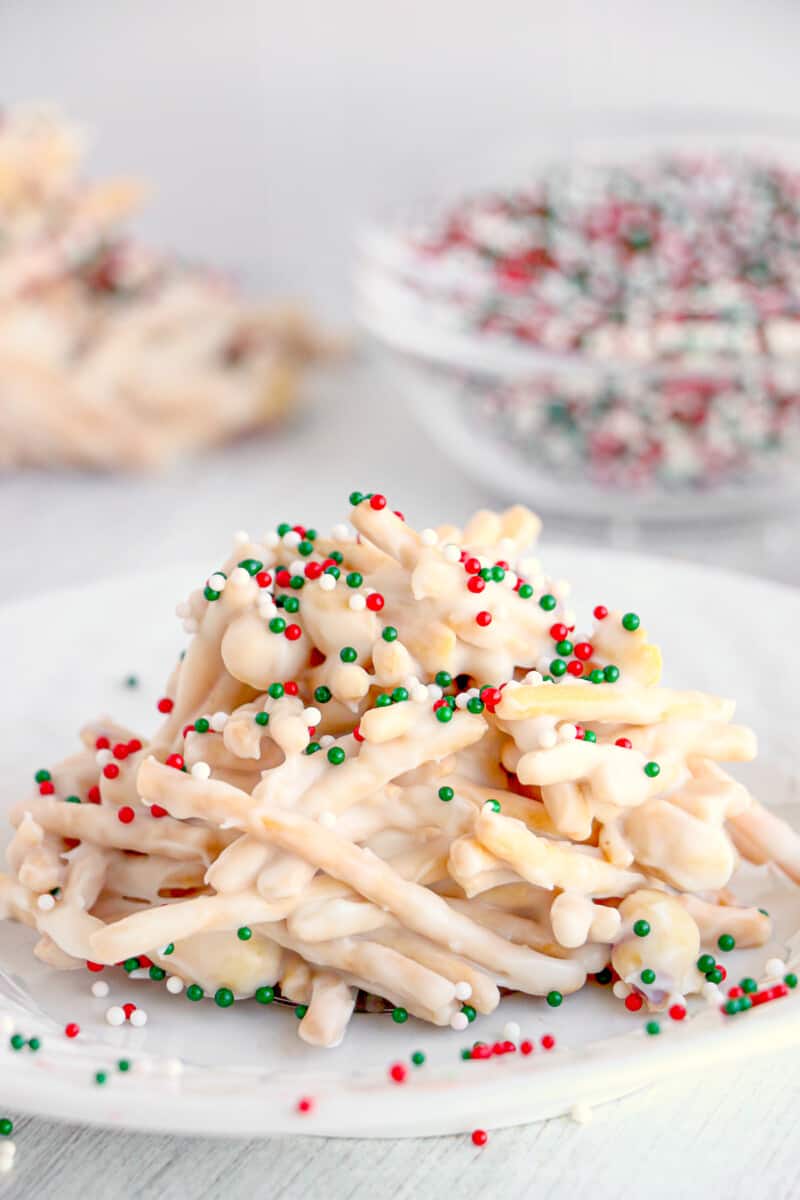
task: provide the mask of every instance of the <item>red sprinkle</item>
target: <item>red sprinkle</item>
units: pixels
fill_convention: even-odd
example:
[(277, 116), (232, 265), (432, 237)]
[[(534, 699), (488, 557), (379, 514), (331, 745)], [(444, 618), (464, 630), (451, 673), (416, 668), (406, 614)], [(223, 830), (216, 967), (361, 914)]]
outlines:
[(123, 806), (118, 810), (117, 815), (119, 821), (124, 824), (129, 824), (133, 822), (135, 818), (135, 813), (133, 808), (129, 806)]
[(352, 731), (354, 737), (357, 742), (362, 742), (365, 740), (363, 735), (360, 730), (360, 726), (356, 725)]
[(195, 727), (193, 723), (191, 723), (186, 725), (183, 729), (182, 735), (185, 740), (189, 732), (195, 732)]
[(480, 1147), (484, 1146), (488, 1141), (488, 1135), (486, 1131), (481, 1129), (477, 1129), (472, 1132), (471, 1137), (472, 1142), (475, 1146)]
[(378, 592), (374, 592), (369, 595), (366, 600), (366, 606), (369, 611), (376, 612), (380, 611), (383, 609), (385, 602), (384, 596)]
[(102, 964), (87, 960), (86, 962), (86, 966), (88, 970), (95, 973), (100, 972), (104, 969), (104, 964)]
[(98, 750), (106, 749), (110, 748), (110, 742), (107, 736), (99, 736), (95, 742), (95, 748)]
[(632, 743), (627, 737), (621, 737), (615, 740), (615, 745), (623, 748), (630, 749), (632, 748)]
[(311, 652), (310, 657), (310, 664), (312, 667), (321, 665), (325, 660), (325, 656), (318, 648), (314, 647)]
[(480, 575), (472, 575), (467, 583), (467, 587), (472, 593), (477, 594), (481, 593), (485, 588), (485, 581)]
[(137, 738), (133, 738), (128, 742), (127, 747), (129, 753), (135, 753), (142, 749), (142, 745), (141, 741)]
[(291, 572), (284, 568), (283, 568), (276, 573), (276, 582), (281, 587), (289, 587), (291, 580)]
[(593, 652), (593, 648), (591, 644), (587, 642), (579, 642), (574, 647), (574, 653), (577, 658), (584, 661), (588, 660), (591, 656)]
[(122, 760), (126, 759), (129, 753), (129, 748), (127, 743), (117, 743), (113, 748), (112, 752), (115, 758)]
[(541, 1044), (542, 1048), (549, 1051), (555, 1047), (556, 1041), (555, 1036), (548, 1034), (541, 1037)]
[(469, 557), (464, 562), (464, 570), (469, 574), (478, 574), (481, 569), (480, 561), (474, 557)]
[(731, 999), (737, 999), (745, 994), (743, 988), (739, 986), (735, 986), (729, 989), (728, 996)]
[(72, 1039), (78, 1036), (80, 1029), (79, 1024), (71, 1022), (66, 1025), (64, 1030), (66, 1037)]
[(135, 1011), (137, 1006), (133, 1002), (129, 1002), (122, 1005), (123, 1010), (125, 1014), (126, 1019), (130, 1019), (131, 1014)]
[(395, 510), (393, 514), (401, 520), (401, 521), (405, 522), (405, 517), (403, 512), (399, 510)]
[(285, 630), (285, 636), (287, 640), (294, 641), (298, 640), (302, 634), (302, 630), (300, 626), (296, 624), (289, 624)]
[(305, 565), (304, 572), (307, 579), (314, 580), (319, 579), (323, 572), (323, 567), (321, 562), (310, 562)]
[(579, 677), (583, 674), (584, 668), (583, 663), (577, 660), (570, 660), (567, 665), (567, 669), (568, 673), (575, 677)]
[(177, 753), (173, 753), (168, 756), (166, 760), (166, 765), (181, 770), (185, 765), (183, 756)]
[(153, 818), (159, 819), (168, 815), (168, 810), (157, 804), (152, 804), (150, 808), (150, 813)]
[(534, 1052), (535, 1048), (534, 1043), (526, 1039), (521, 1042), (519, 1048), (521, 1053), (525, 1056), (527, 1056)]
[(55, 791), (55, 786), (52, 781), (48, 780), (42, 782), (39, 786), (40, 795), (52, 795)]
[(296, 682), (291, 680), (284, 683), (284, 690), (286, 695), (297, 696), (299, 690)]
[(138, 956), (138, 958), (140, 967), (148, 969), (154, 965), (153, 962), (147, 955), (142, 954)]
[(174, 701), (167, 697), (162, 697), (157, 704), (157, 710), (163, 714), (169, 714), (174, 709)]
[(492, 621), (492, 614), (485, 610), (482, 610), (477, 614), (475, 619), (477, 624), (481, 627), (488, 627)]
[(500, 689), (488, 686), (480, 690), (480, 697), (488, 710), (492, 713), (495, 708), (500, 702), (502, 698), (502, 693)]
[(389, 1070), (389, 1075), (392, 1080), (397, 1083), (400, 1084), (405, 1082), (407, 1075), (407, 1069), (403, 1063), (394, 1063)]
[(566, 625), (562, 623), (555, 623), (550, 628), (550, 635), (553, 640), (559, 642), (567, 639), (568, 629)]
[(304, 1114), (310, 1112), (313, 1106), (313, 1100), (308, 1097), (302, 1097), (297, 1103), (297, 1111)]
[(114, 763), (108, 763), (103, 768), (103, 775), (109, 779), (114, 779), (118, 777), (120, 773), (119, 767)]
[(593, 613), (594, 617), (599, 620), (605, 619), (608, 615), (608, 611), (607, 606), (599, 605), (594, 608)]
[(98, 785), (94, 785), (88, 789), (87, 798), (90, 803), (96, 804), (100, 804), (101, 800), (101, 794)]
[[(260, 588), (268, 588), (272, 582), (272, 577), (268, 571), (261, 571), (256, 574), (255, 579)], [(306, 575), (308, 571), (306, 567)]]
[(637, 992), (633, 992), (625, 998), (624, 1004), (627, 1010), (631, 1012), (637, 1012), (642, 1008), (643, 1002), (642, 998)]
[(374, 510), (379, 511), (385, 508), (387, 502), (385, 496), (381, 494), (375, 494), (369, 499), (370, 507)]
[(686, 1018), (687, 1011), (684, 1005), (676, 1004), (669, 1007), (669, 1015), (673, 1020), (681, 1021)]

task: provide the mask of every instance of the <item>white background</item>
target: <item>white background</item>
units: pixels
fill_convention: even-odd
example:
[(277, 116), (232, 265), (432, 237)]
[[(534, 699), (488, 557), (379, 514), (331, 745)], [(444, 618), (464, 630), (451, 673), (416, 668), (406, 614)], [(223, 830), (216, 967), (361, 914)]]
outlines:
[[(794, 0), (669, 1), (411, 0), (281, 0), (0, 0), (0, 102), (51, 98), (96, 130), (90, 173), (133, 172), (154, 183), (152, 199), (138, 226), (149, 238), (234, 271), (255, 289), (307, 297), (330, 322), (347, 323), (353, 233), (372, 214), (471, 174), (476, 163), (579, 110), (622, 109), (647, 126), (646, 111), (679, 107), (700, 127), (702, 110), (800, 115), (800, 5)], [(481, 1155), (459, 1140), (374, 1145), (281, 1142), (270, 1147), (204, 1147), (184, 1140), (69, 1132), (35, 1121), (20, 1123), (18, 1172), (0, 1181), (0, 1196), (35, 1198), (56, 1193), (64, 1200), (96, 1191), (102, 1162), (109, 1197), (177, 1197), (332, 1195), (558, 1195), (622, 1197), (629, 1181), (640, 1195), (789, 1197), (799, 1140), (781, 1070), (796, 1074), (797, 1063), (772, 1063), (761, 1077), (729, 1070), (688, 1095), (677, 1086), (607, 1109), (587, 1131), (565, 1122), (497, 1135)], [(0, 592), (8, 596), (206, 553), (213, 568), (236, 527), (259, 530), (283, 516), (327, 524), (353, 487), (385, 489), (421, 526), (445, 515), (457, 519), (491, 498), (491, 480), (481, 489), (448, 470), (358, 368), (316, 384), (310, 418), (274, 441), (231, 449), (153, 481), (30, 475), (0, 481), (0, 518), (4, 532)], [(660, 548), (800, 581), (795, 529), (787, 525), (662, 534)]]

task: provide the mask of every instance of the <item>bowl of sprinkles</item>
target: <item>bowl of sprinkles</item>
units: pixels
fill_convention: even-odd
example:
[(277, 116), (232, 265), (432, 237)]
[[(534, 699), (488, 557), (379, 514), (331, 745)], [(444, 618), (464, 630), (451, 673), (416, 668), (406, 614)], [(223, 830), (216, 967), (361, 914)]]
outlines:
[(799, 492), (793, 478), (800, 453), (800, 157), (793, 139), (752, 135), (735, 137), (619, 137), (599, 143), (576, 143), (513, 181), (372, 229), (364, 236), (357, 278), (357, 309), (386, 375), (410, 397), (430, 434), (468, 469), (495, 480), (499, 489), (562, 511), (603, 516), (634, 512), (648, 518), (745, 514), (781, 507)]

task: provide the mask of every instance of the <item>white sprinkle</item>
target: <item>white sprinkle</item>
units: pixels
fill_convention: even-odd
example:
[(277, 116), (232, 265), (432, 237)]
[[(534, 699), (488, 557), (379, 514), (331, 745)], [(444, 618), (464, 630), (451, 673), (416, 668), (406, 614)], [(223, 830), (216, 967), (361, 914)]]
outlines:
[(556, 732), (552, 730), (543, 730), (539, 736), (539, 746), (543, 749), (551, 749), (557, 744), (558, 738)]
[(211, 589), (219, 592), (223, 591), (226, 585), (227, 581), (226, 577), (220, 573), (213, 573), (208, 579), (208, 585)]
[(558, 737), (563, 741), (574, 740), (577, 735), (577, 728), (573, 723), (565, 722), (558, 727)]
[(143, 1027), (147, 1023), (148, 1017), (147, 1012), (140, 1008), (136, 1008), (131, 1014), (129, 1020), (131, 1025), (137, 1028)]
[(349, 597), (348, 604), (349, 609), (353, 611), (363, 611), (366, 607), (366, 600), (365, 596), (359, 593), (354, 593)]
[(14, 1029), (14, 1022), (10, 1015), (0, 1013), (0, 1036), (5, 1037), (10, 1036)]
[(515, 679), (509, 679), (505, 684), (505, 690), (512, 690), (521, 686), (522, 686), (520, 681)]
[(719, 1003), (722, 995), (721, 990), (717, 985), (710, 981), (707, 981), (702, 984), (701, 991), (702, 995), (709, 1005), (715, 1005)]
[(466, 709), (468, 701), (468, 696), (464, 693), (459, 693), (455, 698), (455, 703), (457, 708), (461, 710)]
[(50, 893), (45, 893), (38, 896), (37, 901), (37, 905), (38, 909), (45, 912), (50, 911), (55, 907), (56, 900)]
[(537, 661), (537, 666), (538, 670), (542, 676), (549, 673), (549, 668), (551, 660), (545, 656), (541, 656)]
[(222, 732), (224, 729), (228, 719), (228, 714), (221, 711), (218, 711), (211, 716), (209, 722), (212, 729), (216, 732)]
[(336, 578), (331, 574), (323, 573), (319, 580), (319, 585), (321, 589), (327, 592), (334, 590), (336, 586), (337, 582)]
[(183, 1074), (184, 1068), (181, 1059), (174, 1058), (167, 1058), (163, 1063), (163, 1072), (169, 1077), (176, 1078)]
[(543, 681), (542, 675), (538, 670), (534, 670), (527, 673), (524, 678), (524, 683), (530, 686), (539, 686)]
[(321, 711), (315, 707), (309, 707), (303, 710), (302, 718), (307, 726), (314, 727), (318, 725), (322, 718)]
[(420, 684), (412, 689), (410, 692), (411, 699), (418, 704), (425, 703), (428, 701), (428, 690), (426, 686)]
[(337, 818), (336, 814), (330, 811), (324, 811), (319, 814), (318, 819), (319, 824), (326, 828), (331, 829), (337, 824)]
[(108, 996), (110, 989), (109, 984), (103, 980), (98, 980), (91, 984), (92, 995), (97, 998), (104, 998)]
[(0, 1146), (0, 1173), (4, 1174), (8, 1173), (12, 1170), (16, 1151), (16, 1146), (14, 1142), (9, 1140), (4, 1139)]
[(613, 984), (612, 991), (615, 997), (619, 999), (624, 999), (630, 992), (631, 988), (620, 979)]
[(267, 547), (274, 548), (279, 544), (280, 538), (276, 531), (271, 530), (264, 534), (262, 540)]
[(241, 585), (251, 580), (249, 573), (245, 568), (237, 566), (231, 573), (229, 580), (229, 582), (235, 585)]
[(427, 688), (428, 697), (434, 702), (435, 702), (442, 698), (444, 693), (442, 688), (436, 684), (430, 684)]
[(764, 968), (765, 974), (768, 979), (781, 979), (787, 973), (787, 965), (783, 960), (777, 957), (774, 957), (767, 960)]
[(456, 563), (460, 562), (461, 552), (460, 548), (456, 545), (451, 543), (444, 547), (443, 553), (445, 560), (451, 563)]
[(112, 1006), (105, 1012), (105, 1018), (107, 1023), (112, 1026), (121, 1026), (125, 1021), (125, 1013), (121, 1006)]
[(277, 614), (278, 610), (272, 597), (264, 593), (258, 603), (258, 614), (265, 620), (270, 620)]
[(459, 981), (455, 983), (454, 993), (456, 998), (461, 1001), (465, 1001), (471, 998), (473, 989), (470, 983), (466, 981)]
[(511, 1021), (505, 1024), (503, 1030), (503, 1038), (516, 1043), (520, 1036), (521, 1031), (518, 1023)]
[(235, 532), (233, 537), (234, 543), (241, 546), (250, 542), (250, 535), (245, 531), (242, 530)]
[(577, 1123), (582, 1125), (590, 1123), (593, 1118), (592, 1108), (585, 1102), (578, 1102), (571, 1107), (570, 1114), (571, 1118)]
[(283, 536), (283, 542), (286, 547), (292, 549), (297, 547), (302, 539), (299, 533), (294, 530), (290, 530), (285, 534)]
[(466, 1029), (469, 1023), (467, 1016), (460, 1011), (453, 1014), (450, 1019), (450, 1027), (455, 1030), (460, 1032)]
[(322, 749), (326, 749), (333, 745), (335, 741), (334, 735), (326, 734), (319, 739), (319, 743)]
[(203, 781), (208, 780), (211, 774), (211, 769), (208, 763), (201, 761), (197, 761), (190, 769), (191, 776), (195, 779)]
[(439, 540), (436, 531), (431, 528), (424, 528), (420, 534), (420, 538), (423, 544), (427, 546), (435, 546)]
[(345, 523), (337, 523), (332, 527), (331, 535), (334, 540), (341, 541), (349, 541), (351, 537), (350, 529)]
[(113, 761), (113, 754), (110, 749), (101, 749), (96, 752), (95, 759), (98, 766), (103, 767)]
[(512, 590), (515, 588), (518, 581), (518, 575), (512, 570), (507, 570), (503, 580), (503, 585)]
[(175, 975), (170, 975), (166, 981), (166, 990), (173, 995), (178, 995), (184, 990), (184, 983), (182, 979)]

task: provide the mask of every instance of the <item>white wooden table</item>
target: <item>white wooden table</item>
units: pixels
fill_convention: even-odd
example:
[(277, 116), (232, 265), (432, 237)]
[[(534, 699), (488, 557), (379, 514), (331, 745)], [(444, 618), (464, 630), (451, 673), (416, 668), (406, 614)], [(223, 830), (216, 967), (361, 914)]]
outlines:
[[(800, 1053), (725, 1067), (708, 1078), (667, 1084), (596, 1111), (589, 1126), (564, 1119), (492, 1134), (486, 1148), (475, 1149), (467, 1136), (416, 1141), (340, 1141), (303, 1138), (232, 1142), (101, 1132), (11, 1115), (16, 1123), (17, 1162), (12, 1173), (0, 1177), (0, 1200), (158, 1197), (162, 1200), (329, 1195), (333, 1198), (454, 1196), (644, 1198), (740, 1197), (777, 1199), (800, 1196)], [(353, 488), (383, 490), (419, 525), (447, 516), (457, 520), (493, 496), (457, 473), (378, 395), (362, 365), (319, 382), (308, 419), (274, 440), (239, 446), (154, 479), (29, 475), (0, 480), (0, 508), (5, 536), (0, 565), (0, 596), (33, 594), (55, 584), (94, 580), (147, 565), (208, 556), (212, 568), (238, 527), (259, 531), (282, 517), (301, 518), (327, 527)], [(800, 585), (797, 519), (763, 525), (649, 534), (646, 549), (764, 574)], [(549, 522), (548, 532), (562, 541), (598, 538), (597, 531)]]

